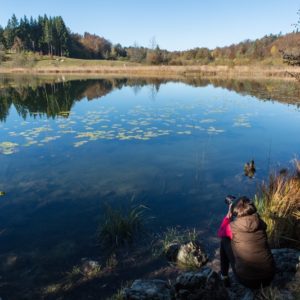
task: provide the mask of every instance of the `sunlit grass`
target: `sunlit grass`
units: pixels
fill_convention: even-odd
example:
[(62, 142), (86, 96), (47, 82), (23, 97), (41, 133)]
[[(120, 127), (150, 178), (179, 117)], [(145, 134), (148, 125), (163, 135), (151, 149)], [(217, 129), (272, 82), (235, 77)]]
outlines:
[(267, 231), (270, 243), (274, 246), (277, 247), (283, 246), (287, 244), (296, 246), (296, 247), (300, 248), (299, 235), (300, 213), (300, 161), (295, 160), (293, 170), (284, 170), (278, 174), (271, 174), (268, 183), (263, 183), (261, 187), (259, 195), (256, 195), (255, 199), (255, 203), (261, 216), (266, 223), (268, 227)]
[(180, 229), (174, 227), (170, 227), (166, 229), (166, 231), (161, 234), (154, 239), (152, 252), (153, 251), (153, 256), (157, 256), (166, 254), (170, 246), (171, 245), (176, 243), (177, 244), (182, 244), (188, 242), (194, 242), (197, 240), (198, 234), (195, 229), (180, 230)]

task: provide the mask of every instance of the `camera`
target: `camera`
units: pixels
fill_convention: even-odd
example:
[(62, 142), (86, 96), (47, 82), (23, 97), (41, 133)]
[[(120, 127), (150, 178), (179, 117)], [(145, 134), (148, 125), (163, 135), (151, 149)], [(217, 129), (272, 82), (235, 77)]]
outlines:
[(225, 204), (229, 205), (228, 206), (232, 204), (233, 204), (234, 200), (235, 202), (236, 197), (232, 195), (227, 195), (229, 196), (226, 196), (225, 200)]

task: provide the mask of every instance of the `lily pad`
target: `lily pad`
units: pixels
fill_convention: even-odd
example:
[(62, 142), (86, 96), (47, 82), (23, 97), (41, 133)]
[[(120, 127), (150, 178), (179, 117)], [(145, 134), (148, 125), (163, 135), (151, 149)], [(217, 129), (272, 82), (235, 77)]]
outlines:
[(81, 141), (74, 143), (74, 147), (76, 147), (76, 148), (81, 146), (89, 142), (85, 140), (84, 140), (82, 141)]
[(0, 143), (0, 153), (4, 154), (5, 155), (10, 155), (16, 152), (18, 144), (17, 143), (9, 142), (4, 142)]

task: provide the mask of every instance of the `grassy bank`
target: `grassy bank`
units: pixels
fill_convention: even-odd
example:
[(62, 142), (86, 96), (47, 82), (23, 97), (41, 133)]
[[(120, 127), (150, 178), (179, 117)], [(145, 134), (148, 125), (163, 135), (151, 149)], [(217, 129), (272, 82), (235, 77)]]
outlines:
[(88, 74), (112, 75), (133, 76), (156, 76), (160, 77), (171, 76), (182, 76), (186, 77), (191, 76), (216, 77), (227, 78), (268, 78), (293, 79), (289, 73), (300, 74), (300, 67), (290, 67), (282, 64), (274, 65), (259, 64), (243, 65), (198, 65), (176, 66), (167, 66), (163, 65), (157, 66), (153, 66), (125, 61), (99, 60), (88, 60), (60, 57), (38, 56), (19, 56), (10, 54), (0, 66), (0, 73), (13, 73), (36, 74)]
[(255, 199), (255, 202), (259, 212), (266, 223), (268, 227), (268, 233), (269, 241), (273, 247), (292, 247), (300, 249), (299, 233), (300, 225), (300, 161), (295, 159), (293, 169), (283, 169), (276, 173), (271, 173), (268, 183), (263, 183), (258, 194)]

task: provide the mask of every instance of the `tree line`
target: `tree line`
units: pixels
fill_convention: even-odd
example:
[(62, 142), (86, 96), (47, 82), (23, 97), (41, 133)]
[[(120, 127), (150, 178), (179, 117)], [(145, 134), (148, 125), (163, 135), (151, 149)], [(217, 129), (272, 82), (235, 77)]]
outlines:
[[(29, 19), (25, 16), (19, 20), (14, 13), (4, 28), (0, 26), (0, 50), (5, 51), (12, 51), (16, 52), (27, 51), (37, 52), (43, 55), (60, 56), (66, 56), (78, 58), (97, 59), (103, 59), (108, 58), (112, 50), (112, 44), (104, 38), (94, 34), (86, 33), (83, 35), (72, 33), (65, 23), (61, 16), (49, 17), (46, 15), (35, 18), (31, 17)], [(114, 51), (118, 51), (118, 54), (122, 55), (120, 47)]]
[(27, 18), (26, 16), (19, 19), (13, 14), (4, 28), (0, 26), (0, 52), (10, 51), (15, 52), (29, 51), (43, 55), (58, 56), (64, 56), (76, 58), (120, 60), (157, 65), (161, 64), (170, 65), (209, 64), (246, 64), (258, 61), (274, 60), (274, 58), (281, 58), (284, 53), (298, 54), (300, 42), (300, 33), (297, 31), (286, 35), (278, 34), (271, 34), (259, 39), (253, 40), (246, 40), (237, 44), (233, 44), (229, 46), (212, 49), (201, 47), (183, 51), (169, 51), (160, 49), (159, 45), (152, 39), (150, 47), (142, 47), (137, 44), (129, 47), (124, 47), (120, 44), (113, 44), (107, 39), (98, 35), (86, 32), (82, 35), (77, 33), (73, 33), (66, 25), (61, 16), (49, 17), (47, 15)]

